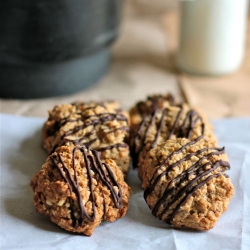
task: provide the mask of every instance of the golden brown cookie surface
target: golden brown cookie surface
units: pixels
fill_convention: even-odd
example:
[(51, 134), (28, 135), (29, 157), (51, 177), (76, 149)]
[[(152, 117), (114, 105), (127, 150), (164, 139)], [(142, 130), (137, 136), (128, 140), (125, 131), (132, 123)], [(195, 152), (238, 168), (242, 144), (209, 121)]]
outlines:
[(142, 168), (142, 177), (144, 192), (144, 197), (151, 210), (153, 215), (177, 228), (186, 227), (201, 230), (208, 230), (213, 228), (222, 213), (225, 212), (234, 192), (233, 186), (225, 171), (230, 167), (227, 157), (224, 152), (224, 148), (208, 147), (202, 136), (198, 138), (192, 141), (182, 138), (171, 140), (157, 146), (148, 153)]
[(30, 184), (34, 192), (34, 203), (38, 212), (49, 216), (52, 222), (69, 231), (80, 233), (90, 236), (93, 232), (96, 226), (100, 224), (102, 220), (106, 220), (112, 222), (124, 216), (128, 207), (128, 202), (130, 195), (130, 188), (124, 181), (123, 174), (113, 160), (101, 160), (99, 152), (85, 148), (84, 146), (63, 146), (58, 148), (55, 152), (48, 157), (42, 168), (32, 179)]

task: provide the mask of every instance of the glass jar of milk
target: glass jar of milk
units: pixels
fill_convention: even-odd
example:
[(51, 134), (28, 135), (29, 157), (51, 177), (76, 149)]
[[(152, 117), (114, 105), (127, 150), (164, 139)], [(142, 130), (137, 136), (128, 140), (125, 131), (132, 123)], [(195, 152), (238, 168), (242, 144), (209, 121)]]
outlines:
[(180, 28), (179, 47), (177, 55), (177, 65), (180, 70), (189, 73), (207, 75), (221, 75), (233, 72), (238, 69), (243, 59), (244, 55), (248, 6), (248, 0), (192, 0), (187, 1), (181, 0), (181, 21)]

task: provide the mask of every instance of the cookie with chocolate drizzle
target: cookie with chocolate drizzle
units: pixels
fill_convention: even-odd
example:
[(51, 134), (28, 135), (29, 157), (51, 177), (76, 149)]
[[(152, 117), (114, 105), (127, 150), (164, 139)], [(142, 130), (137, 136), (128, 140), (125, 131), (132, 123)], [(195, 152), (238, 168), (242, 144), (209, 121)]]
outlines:
[(170, 106), (176, 105), (176, 102), (172, 94), (168, 93), (169, 94), (162, 95), (160, 94), (150, 95), (144, 100), (137, 102), (135, 106), (134, 106), (130, 109), (129, 113), (131, 120), (131, 127), (133, 128), (140, 124), (143, 119), (147, 116), (151, 114), (157, 109), (163, 109)]
[[(216, 145), (217, 142), (212, 130), (212, 126), (201, 113), (192, 108), (188, 105), (184, 103), (184, 104), (172, 106), (169, 106), (163, 109), (155, 109), (151, 114), (144, 117), (144, 118), (138, 127), (137, 131), (130, 140), (131, 150), (133, 153), (133, 157), (134, 165), (138, 165), (138, 172), (140, 179), (142, 175), (141, 165), (142, 166), (148, 151), (153, 148), (157, 145), (162, 143), (170, 139), (183, 138), (187, 138), (191, 140), (195, 139), (201, 135), (204, 137), (208, 145)], [(133, 128), (130, 130), (134, 130)]]
[(94, 229), (104, 220), (112, 222), (124, 216), (128, 207), (128, 202), (130, 195), (130, 187), (125, 183), (123, 174), (112, 159), (101, 160), (99, 152), (90, 149), (83, 146), (72, 146), (62, 146), (56, 149), (47, 159), (41, 170), (33, 177), (30, 184), (34, 192), (34, 203), (37, 211), (50, 217), (51, 221), (68, 231), (80, 233), (89, 236), (93, 233)]
[(49, 112), (49, 117), (43, 127), (43, 147), (50, 153), (54, 152), (55, 149), (63, 145), (85, 145), (102, 152), (101, 157), (103, 159), (111, 159), (115, 160), (117, 164), (124, 174), (128, 172), (130, 164), (130, 160), (129, 147), (127, 143), (129, 131), (129, 123), (128, 114), (122, 110), (120, 108), (117, 102), (108, 101), (106, 102), (91, 102), (85, 103), (79, 102), (72, 104), (64, 104), (54, 107), (54, 109)]
[(208, 146), (202, 135), (193, 140), (182, 138), (170, 140), (158, 145), (149, 151), (142, 167), (142, 185), (145, 190), (144, 197), (154, 216), (177, 228), (185, 227), (200, 230), (208, 230), (214, 227), (219, 218), (226, 210), (234, 192), (232, 183), (226, 172), (230, 167), (228, 160), (223, 148)]

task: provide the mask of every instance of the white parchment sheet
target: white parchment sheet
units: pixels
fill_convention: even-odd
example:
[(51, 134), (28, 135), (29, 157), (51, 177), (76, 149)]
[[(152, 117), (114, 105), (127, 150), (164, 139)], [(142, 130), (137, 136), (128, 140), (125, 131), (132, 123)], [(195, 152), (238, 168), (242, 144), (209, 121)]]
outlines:
[(239, 118), (213, 121), (215, 132), (219, 141), (219, 146), (226, 146), (226, 151), (230, 159), (231, 169), (228, 173), (235, 187), (235, 194), (227, 211), (221, 217), (215, 228), (207, 232), (200, 232), (192, 230), (177, 230), (160, 221), (152, 215), (143, 198), (143, 193), (135, 170), (131, 170), (126, 179), (133, 191), (128, 212), (124, 218), (112, 223), (104, 222), (96, 229), (91, 237), (82, 236), (67, 232), (51, 222), (47, 217), (37, 214), (33, 205), (33, 194), (29, 183), (34, 174), (39, 171), (47, 155), (41, 147), (41, 129), (44, 119), (40, 118), (20, 117), (1, 114), (0, 119), (0, 148), (1, 152), (0, 169), (0, 195), (1, 199), (0, 220), (0, 250), (39, 249), (86, 249), (90, 250), (135, 249), (166, 249), (211, 250), (250, 249), (250, 118)]

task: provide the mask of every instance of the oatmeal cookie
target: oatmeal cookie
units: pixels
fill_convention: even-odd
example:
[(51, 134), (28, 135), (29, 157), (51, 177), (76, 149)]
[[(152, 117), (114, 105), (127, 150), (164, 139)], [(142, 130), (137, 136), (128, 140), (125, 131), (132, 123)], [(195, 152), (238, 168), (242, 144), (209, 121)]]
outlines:
[[(145, 117), (138, 128), (137, 133), (130, 137), (130, 142), (131, 150), (133, 153), (133, 159), (134, 163), (138, 166), (138, 172), (141, 177), (141, 167), (148, 151), (153, 148), (158, 144), (162, 143), (170, 139), (181, 138), (187, 138), (191, 140), (196, 139), (199, 135), (203, 135), (208, 145), (216, 145), (217, 143), (216, 139), (213, 133), (212, 127), (205, 117), (199, 112), (194, 109), (190, 108), (188, 104), (184, 104), (177, 106), (170, 106), (164, 109), (156, 109), (152, 114)], [(133, 132), (134, 130), (132, 127), (131, 129)]]
[(192, 141), (182, 138), (171, 140), (157, 146), (148, 153), (142, 169), (143, 188), (145, 188), (144, 197), (153, 215), (177, 228), (185, 227), (200, 230), (208, 230), (214, 227), (219, 218), (227, 209), (229, 203), (234, 193), (234, 189), (230, 179), (225, 172), (230, 168), (227, 157), (223, 148), (209, 147), (201, 136)]
[(148, 115), (152, 114), (156, 109), (163, 109), (169, 106), (175, 105), (176, 103), (173, 96), (171, 94), (159, 95), (161, 94), (157, 95), (151, 95), (146, 98), (146, 100), (140, 101), (133, 107), (129, 111), (131, 122), (132, 127), (136, 127), (136, 125), (139, 125), (144, 118)]
[(129, 147), (127, 143), (129, 132), (129, 123), (128, 114), (124, 111), (121, 110), (117, 102), (109, 102), (97, 103), (93, 102), (83, 103), (80, 102), (72, 104), (63, 104), (55, 107), (53, 110), (49, 111), (49, 117), (43, 127), (43, 147), (51, 154), (58, 146), (76, 144), (85, 145), (102, 152), (101, 159), (106, 159), (110, 158), (116, 161), (117, 164), (125, 175), (129, 171), (130, 161)]
[(123, 174), (112, 159), (100, 160), (100, 152), (86, 148), (85, 146), (72, 146), (62, 146), (56, 149), (47, 159), (41, 170), (33, 177), (30, 184), (34, 192), (34, 203), (37, 211), (50, 217), (51, 221), (68, 231), (80, 233), (89, 236), (93, 233), (94, 229), (104, 220), (112, 222), (124, 216), (128, 207), (128, 202), (130, 195), (130, 187), (125, 183)]

